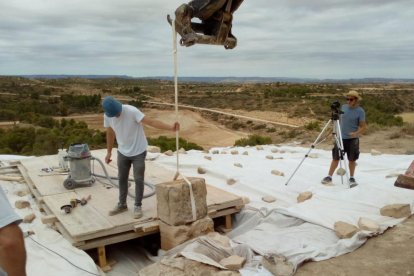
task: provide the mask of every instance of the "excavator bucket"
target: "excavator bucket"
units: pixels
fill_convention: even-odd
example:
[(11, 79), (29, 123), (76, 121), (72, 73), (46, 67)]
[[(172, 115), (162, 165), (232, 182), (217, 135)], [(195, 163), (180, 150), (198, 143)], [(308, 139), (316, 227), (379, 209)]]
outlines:
[[(193, 0), (187, 4), (183, 4), (175, 10), (175, 18), (174, 22), (168, 14), (167, 19), (171, 26), (175, 21), (175, 29), (181, 35), (180, 45), (188, 47), (197, 44), (223, 45), (225, 49), (232, 49), (236, 47), (237, 43), (237, 38), (231, 33), (233, 13), (241, 4), (244, 0)], [(190, 21), (194, 18), (198, 18), (201, 22), (200, 23)]]

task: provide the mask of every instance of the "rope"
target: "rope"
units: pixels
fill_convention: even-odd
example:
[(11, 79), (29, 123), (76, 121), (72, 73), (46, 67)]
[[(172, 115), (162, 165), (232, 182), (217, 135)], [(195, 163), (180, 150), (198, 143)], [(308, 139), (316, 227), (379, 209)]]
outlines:
[[(175, 101), (175, 112), (176, 122), (178, 122), (178, 76), (177, 78), (178, 73), (177, 50), (177, 33), (175, 27), (175, 19), (172, 23), (173, 41), (173, 50), (174, 72), (174, 79)], [(191, 206), (192, 211), (193, 221), (195, 221), (197, 217), (196, 216), (196, 212), (194, 195), (192, 187), (192, 183), (183, 175), (181, 175), (185, 181), (189, 186)], [(179, 169), (179, 130), (176, 130), (176, 173), (174, 177), (174, 180), (176, 180), (180, 174)]]

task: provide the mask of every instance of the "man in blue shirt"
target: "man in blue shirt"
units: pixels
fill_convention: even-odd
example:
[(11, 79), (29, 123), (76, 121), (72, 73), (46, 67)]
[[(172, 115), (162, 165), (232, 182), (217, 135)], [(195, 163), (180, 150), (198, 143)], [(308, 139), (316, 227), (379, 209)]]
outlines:
[[(359, 157), (359, 136), (366, 131), (365, 112), (362, 107), (359, 106), (359, 103), (362, 99), (357, 91), (351, 91), (346, 94), (347, 104), (344, 104), (341, 109), (343, 113), (340, 120), (341, 132), (343, 142), (344, 150), (347, 156), (349, 163), (349, 170), (350, 176), (349, 183), (351, 188), (357, 186), (354, 176), (356, 164), (356, 161)], [(322, 180), (322, 184), (327, 184), (332, 182), (332, 176), (339, 163), (340, 157), (336, 142), (332, 152), (333, 161), (332, 159), (328, 175)]]

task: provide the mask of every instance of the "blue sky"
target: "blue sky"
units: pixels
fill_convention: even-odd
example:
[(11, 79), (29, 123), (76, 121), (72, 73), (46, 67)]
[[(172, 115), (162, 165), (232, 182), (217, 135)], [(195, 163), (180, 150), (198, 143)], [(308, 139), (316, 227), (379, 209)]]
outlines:
[[(414, 78), (414, 1), (410, 0), (311, 0), (245, 0), (233, 17), (233, 33), (238, 39), (238, 46), (232, 50), (225, 50), (222, 46), (196, 45), (189, 48), (178, 46), (179, 76), (251, 76), (276, 77), (349, 78), (378, 77)], [(186, 1), (172, 0), (91, 0), (87, 1), (73, 0), (2, 0), (0, 4), (0, 75), (33, 74), (119, 74), (138, 77), (153, 76), (169, 76), (173, 75), (172, 32), (166, 20), (167, 13), (173, 15), (176, 8)]]

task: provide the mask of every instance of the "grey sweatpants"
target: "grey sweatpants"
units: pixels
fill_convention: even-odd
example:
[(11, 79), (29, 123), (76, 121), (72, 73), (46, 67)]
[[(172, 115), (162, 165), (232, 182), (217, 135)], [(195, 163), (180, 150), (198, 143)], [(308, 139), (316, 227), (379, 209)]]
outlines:
[(128, 192), (128, 181), (130, 169), (132, 164), (133, 168), (133, 172), (135, 183), (135, 206), (137, 207), (142, 205), (142, 202), (144, 190), (145, 159), (147, 153), (146, 151), (136, 156), (128, 157), (122, 154), (118, 150), (117, 166), (118, 164), (119, 189), (119, 205), (126, 205), (126, 200)]

